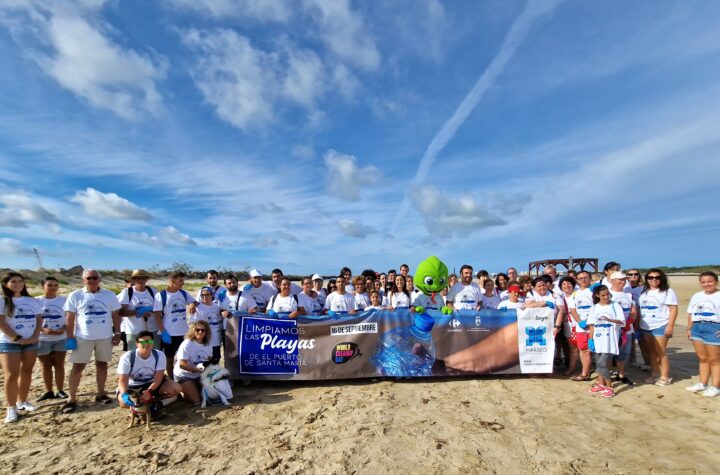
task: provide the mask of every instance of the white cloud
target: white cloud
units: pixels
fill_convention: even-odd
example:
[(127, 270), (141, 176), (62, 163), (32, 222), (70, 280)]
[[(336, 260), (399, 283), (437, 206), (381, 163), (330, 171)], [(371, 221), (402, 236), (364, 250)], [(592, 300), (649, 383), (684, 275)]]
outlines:
[(337, 225), (341, 232), (351, 237), (364, 238), (371, 234), (374, 234), (378, 232), (376, 229), (371, 226), (364, 224), (352, 219), (342, 219), (337, 221)]
[(87, 215), (103, 218), (145, 221), (149, 221), (153, 219), (152, 215), (145, 209), (138, 206), (114, 193), (104, 193), (89, 187), (84, 191), (79, 191), (69, 200), (81, 205)]
[(168, 245), (173, 246), (196, 246), (197, 244), (190, 236), (181, 232), (176, 228), (172, 226), (169, 226), (158, 229), (155, 235), (151, 235), (145, 232), (135, 233), (127, 233), (123, 235), (126, 239), (155, 246), (159, 247), (163, 247)]
[(357, 160), (354, 156), (339, 153), (331, 149), (324, 154), (324, 162), (327, 168), (327, 182), (329, 190), (332, 194), (336, 194), (348, 201), (357, 201), (360, 197), (360, 187), (374, 184), (380, 179), (381, 175), (380, 171), (373, 165), (369, 165), (363, 168), (357, 167)]
[(166, 2), (172, 6), (197, 10), (205, 12), (217, 17), (252, 18), (263, 21), (287, 22), (292, 13), (291, 2), (288, 0), (166, 0)]
[(272, 247), (278, 245), (278, 241), (277, 240), (273, 238), (266, 237), (264, 238), (259, 238), (254, 241), (254, 243), (255, 247), (264, 248)]
[(318, 24), (321, 37), (331, 51), (344, 62), (369, 71), (374, 71), (379, 67), (381, 59), (380, 53), (371, 35), (366, 29), (362, 15), (358, 12), (352, 10), (349, 0), (305, 0), (304, 5), (310, 12)]
[(417, 211), (423, 218), (428, 231), (432, 235), (444, 233), (448, 235), (462, 233), (498, 225), (504, 225), (505, 221), (491, 212), (487, 206), (480, 204), (472, 195), (466, 195), (455, 198), (445, 194), (431, 186), (421, 186), (414, 189), (410, 192), (410, 197)]
[(303, 144), (297, 144), (292, 147), (290, 154), (294, 157), (299, 159), (308, 160), (314, 158), (316, 153), (313, 147), (309, 145)]
[(49, 224), (58, 222), (58, 218), (30, 196), (22, 192), (9, 192), (0, 194), (0, 226), (17, 227), (25, 227), (29, 224)]
[(325, 87), (325, 78), (326, 72), (322, 61), (312, 50), (288, 50), (288, 66), (282, 84), (282, 92), (285, 97), (311, 110), (316, 107), (316, 103), (320, 96), (324, 93)]
[(32, 255), (33, 253), (32, 249), (23, 245), (21, 241), (11, 238), (0, 238), (0, 253), (6, 256), (19, 255)]

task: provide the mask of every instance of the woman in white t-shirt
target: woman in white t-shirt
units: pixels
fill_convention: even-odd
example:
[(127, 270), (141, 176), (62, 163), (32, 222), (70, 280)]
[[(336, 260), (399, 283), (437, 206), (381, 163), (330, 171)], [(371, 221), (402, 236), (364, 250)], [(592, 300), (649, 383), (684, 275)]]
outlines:
[(650, 269), (645, 276), (645, 287), (639, 297), (640, 319), (639, 331), (648, 346), (652, 373), (644, 382), (651, 384), (653, 383), (659, 386), (668, 386), (671, 382), (669, 360), (666, 353), (666, 349), (669, 339), (673, 336), (674, 326), (678, 312), (678, 301), (674, 290), (670, 288), (666, 274), (661, 269)]
[(36, 300), (30, 296), (26, 288), (23, 276), (16, 272), (8, 272), (1, 280), (2, 294), (0, 301), (0, 361), (3, 367), (5, 400), (7, 407), (6, 423), (16, 422), (18, 418), (18, 410), (31, 411), (36, 408), (27, 401), (32, 377), (32, 372), (35, 363), (42, 320), (40, 307)]
[[(699, 360), (700, 381), (686, 389), (692, 392), (702, 392), (703, 396), (714, 397), (720, 395), (720, 291), (718, 291), (718, 275), (709, 271), (700, 274), (699, 281), (703, 290), (693, 295), (688, 306), (688, 324), (687, 329), (688, 337), (692, 342)], [(708, 385), (711, 377), (713, 385)]]
[(484, 280), (484, 291), (481, 296), (482, 300), (482, 309), (497, 309), (499, 304), (501, 300), (497, 291), (496, 291), (494, 282), (490, 279)]
[(207, 321), (210, 325), (211, 333), (210, 343), (212, 347), (212, 358), (219, 361), (221, 356), (222, 334), (222, 325), (225, 319), (222, 315), (220, 307), (214, 301), (214, 293), (212, 288), (208, 287), (203, 287), (200, 291), (200, 297), (201, 301), (195, 309), (195, 313), (190, 315), (190, 322), (201, 320)]
[(389, 306), (392, 311), (394, 311), (400, 308), (408, 309), (411, 303), (409, 290), (408, 292), (406, 282), (405, 276), (397, 275), (395, 279), (395, 284), (389, 296)]
[(201, 403), (200, 388), (200, 377), (204, 369), (204, 364), (212, 359), (212, 348), (210, 344), (211, 338), (211, 332), (210, 325), (205, 320), (198, 320), (190, 325), (190, 329), (178, 349), (173, 373), (175, 381), (182, 386), (182, 390), (183, 398), (193, 404)]
[(370, 304), (369, 296), (367, 292), (366, 284), (366, 280), (364, 276), (360, 275), (361, 276), (356, 276), (353, 280), (353, 286), (355, 290), (354, 296), (357, 310), (361, 312), (365, 310)]
[[(38, 400), (38, 402), (50, 399), (65, 399), (69, 396), (64, 392), (65, 368), (65, 359), (66, 355), (65, 344), (67, 339), (65, 314), (63, 310), (66, 299), (63, 295), (58, 297), (59, 283), (55, 277), (47, 277), (42, 281), (43, 295), (37, 298), (43, 317), (42, 328), (39, 337), (39, 348), (37, 354), (42, 366), (42, 376), (46, 391)], [(53, 369), (54, 371), (54, 379), (58, 389), (57, 394), (53, 392)]]

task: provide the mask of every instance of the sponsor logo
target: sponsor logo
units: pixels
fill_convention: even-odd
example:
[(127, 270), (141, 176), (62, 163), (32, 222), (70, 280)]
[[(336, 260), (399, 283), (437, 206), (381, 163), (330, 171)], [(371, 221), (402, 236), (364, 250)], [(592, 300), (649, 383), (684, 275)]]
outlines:
[(377, 324), (376, 322), (367, 322), (369, 323), (350, 324), (346, 325), (330, 326), (330, 335), (341, 336), (345, 335), (358, 334), (374, 334), (378, 333)]
[(350, 342), (345, 342), (337, 344), (333, 349), (331, 356), (332, 361), (336, 364), (343, 364), (348, 362), (357, 357), (362, 356), (358, 345), (354, 343)]
[(546, 327), (526, 327), (525, 332), (527, 336), (526, 341), (526, 346), (530, 347), (536, 344), (542, 347), (546, 346), (547, 342), (545, 336), (547, 329)]
[(449, 324), (452, 328), (456, 328), (461, 325), (460, 321), (458, 319), (454, 318), (449, 322)]

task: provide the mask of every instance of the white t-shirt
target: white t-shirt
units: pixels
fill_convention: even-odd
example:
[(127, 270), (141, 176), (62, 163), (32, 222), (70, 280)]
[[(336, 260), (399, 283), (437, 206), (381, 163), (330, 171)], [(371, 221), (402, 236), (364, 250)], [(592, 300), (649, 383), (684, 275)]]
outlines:
[(288, 314), (297, 311), (298, 307), (298, 301), (296, 300), (296, 296), (293, 295), (283, 296), (279, 294), (272, 298), (271, 299), (268, 305), (267, 311), (273, 310), (279, 314)]
[[(5, 320), (8, 326), (23, 338), (30, 338), (34, 334), (37, 323), (37, 316), (43, 314), (40, 305), (34, 298), (25, 296), (13, 297), (13, 302), (15, 306), (12, 317), (5, 313), (5, 299), (0, 297), (0, 314), (5, 315)], [(12, 343), (12, 339), (3, 332), (0, 332), (0, 342), (7, 342)]]
[(251, 285), (249, 290), (243, 290), (243, 295), (253, 299), (261, 312), (264, 312), (269, 301), (277, 292), (272, 284), (267, 282), (262, 282), (259, 288)]
[[(152, 382), (157, 371), (165, 371), (166, 367), (166, 356), (161, 350), (154, 350), (157, 360), (156, 364), (155, 357), (152, 352), (147, 359), (143, 359), (138, 349), (126, 352), (120, 357), (116, 373), (119, 375), (129, 375), (129, 386), (134, 387), (140, 386), (144, 384)], [(135, 363), (131, 369), (131, 355), (132, 351), (136, 352)]]
[(432, 302), (431, 296), (421, 293), (415, 297), (412, 302), (412, 307), (421, 306), (428, 310), (438, 310), (445, 305), (444, 298), (438, 293), (436, 293), (435, 298), (435, 303)]
[[(595, 353), (600, 353), (619, 354), (619, 343), (618, 335), (623, 325), (624, 327), (625, 318), (622, 309), (618, 303), (614, 302), (609, 305), (596, 304), (592, 307), (587, 321), (589, 325), (594, 325), (594, 337)], [(606, 319), (621, 320), (623, 324), (618, 324), (607, 321)]]
[[(129, 288), (124, 288), (118, 296), (118, 300), (121, 305), (127, 305), (129, 310), (133, 311), (140, 307), (150, 307), (151, 311), (154, 307), (154, 296), (158, 293), (157, 289), (152, 288), (152, 293), (147, 290), (141, 292), (136, 289), (133, 289), (131, 300), (129, 297)], [(146, 322), (142, 315), (138, 316), (137, 314), (134, 316), (126, 316), (122, 318), (125, 323), (125, 330), (127, 334), (135, 335), (145, 330), (154, 332), (158, 329), (156, 320), (154, 316), (149, 316)]]
[(316, 299), (322, 308), (327, 297), (327, 291), (324, 287), (319, 290), (315, 291), (317, 295)]
[(665, 325), (669, 322), (669, 305), (678, 305), (677, 297), (673, 289), (662, 292), (658, 289), (650, 289), (646, 292), (641, 293), (639, 300), (639, 305), (641, 317), (640, 324), (640, 328), (647, 330), (651, 330), (659, 328)]
[(355, 299), (357, 310), (362, 311), (367, 307), (370, 305), (370, 299), (368, 294), (366, 293), (362, 294), (358, 293), (355, 294)]
[(375, 306), (371, 305), (365, 308), (366, 311), (373, 310), (383, 310), (386, 308), (382, 305)]
[[(298, 296), (298, 306), (303, 307), (306, 313), (310, 315), (315, 314), (320, 314), (322, 311), (322, 306), (319, 302), (317, 298), (312, 297), (308, 295), (303, 291)], [(319, 293), (316, 294), (319, 295)]]
[(706, 322), (720, 323), (720, 291), (716, 291), (711, 294), (706, 294), (703, 290), (693, 295), (689, 303), (687, 311), (691, 316), (693, 322), (701, 321)]
[[(64, 296), (57, 296), (51, 300), (41, 296), (35, 299), (40, 306), (43, 317), (42, 327), (52, 330), (65, 330), (66, 324), (66, 319), (64, 310), (63, 310), (66, 299)], [(58, 341), (66, 339), (66, 333), (55, 335), (47, 335), (41, 332), (39, 336), (39, 341)]]
[[(622, 309), (625, 319), (626, 323), (630, 317), (631, 310), (634, 304), (632, 294), (624, 291), (616, 291), (610, 290), (612, 302), (618, 303)], [(632, 325), (627, 332), (628, 335), (634, 334), (634, 330)]]
[(389, 301), (390, 299), (390, 307), (395, 309), (400, 308), (409, 308), (410, 304), (410, 298), (403, 292), (393, 292), (390, 296)]
[(349, 312), (357, 309), (354, 296), (350, 293), (346, 293), (342, 295), (336, 292), (332, 292), (327, 298), (324, 307), (327, 310), (337, 312)]
[(175, 359), (173, 374), (176, 381), (182, 378), (199, 379), (202, 373), (195, 373), (185, 370), (180, 367), (180, 360), (186, 360), (190, 365), (195, 366), (212, 358), (212, 347), (209, 345), (203, 345), (191, 339), (185, 339), (181, 344), (178, 349)]
[(503, 301), (508, 300), (509, 296), (509, 292), (506, 290), (504, 290), (499, 293), (500, 301)]
[(256, 303), (254, 299), (245, 295), (245, 293), (238, 292), (233, 296), (226, 292), (225, 297), (219, 306), (221, 310), (231, 311), (237, 311), (248, 312), (257, 307)]
[[(589, 288), (576, 290), (571, 298), (565, 297), (570, 309), (575, 308), (579, 316), (580, 320), (587, 320), (593, 306), (592, 290)], [(587, 331), (578, 326), (574, 319), (571, 317), (576, 333), (587, 333)]]
[(495, 292), (493, 292), (492, 296), (489, 297), (485, 295), (485, 293), (482, 294), (482, 309), (496, 309), (501, 301), (500, 296)]
[(84, 288), (72, 292), (68, 297), (63, 310), (75, 313), (75, 336), (87, 340), (95, 340), (112, 338), (113, 334), (112, 312), (120, 310), (120, 305), (115, 294), (108, 290), (101, 289), (97, 292), (93, 293)]
[(482, 302), (482, 291), (474, 282), (466, 286), (466, 285), (461, 282), (457, 282), (449, 291), (446, 300), (453, 303), (454, 310), (475, 310), (478, 308), (478, 304)]
[(502, 309), (504, 308), (509, 309), (513, 309), (518, 310), (522, 309), (523, 304), (524, 303), (519, 301), (517, 302), (512, 302), (508, 300), (503, 300), (498, 304), (497, 309)]
[(210, 341), (211, 346), (215, 347), (221, 345), (221, 336), (222, 322), (224, 319), (220, 314), (221, 308), (215, 303), (209, 305), (202, 303), (197, 305), (196, 312), (190, 315), (190, 323), (202, 320), (208, 322), (211, 330)]
[(155, 296), (154, 311), (163, 311), (163, 326), (170, 336), (184, 336), (189, 329), (187, 321), (187, 305), (195, 302), (194, 298), (185, 291), (177, 291), (175, 292), (167, 292), (166, 303), (164, 310), (162, 304), (162, 292), (158, 292)]

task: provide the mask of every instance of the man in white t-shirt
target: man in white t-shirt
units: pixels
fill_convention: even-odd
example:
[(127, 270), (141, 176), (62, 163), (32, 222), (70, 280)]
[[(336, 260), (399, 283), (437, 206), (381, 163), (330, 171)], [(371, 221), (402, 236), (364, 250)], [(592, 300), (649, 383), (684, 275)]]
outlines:
[(266, 282), (262, 280), (263, 274), (257, 269), (252, 269), (250, 272), (250, 283), (243, 287), (243, 295), (253, 299), (255, 302), (259, 312), (264, 313), (268, 303), (273, 296), (277, 294), (277, 291), (271, 282)]
[(463, 265), (460, 270), (460, 281), (453, 285), (449, 291), (446, 300), (447, 305), (455, 310), (480, 310), (482, 303), (482, 291), (473, 281), (473, 268), (469, 265)]
[(337, 290), (329, 295), (328, 296), (325, 302), (324, 308), (327, 312), (327, 314), (333, 317), (337, 315), (344, 315), (348, 314), (352, 315), (356, 313), (357, 308), (354, 296), (346, 290), (347, 281), (343, 275), (339, 275), (336, 279)]
[(69, 400), (61, 409), (64, 414), (72, 413), (77, 407), (77, 390), (84, 370), (94, 354), (95, 359), (97, 391), (95, 401), (106, 404), (112, 401), (105, 392), (105, 385), (107, 377), (107, 366), (112, 357), (112, 347), (120, 343), (120, 318), (119, 313), (120, 305), (114, 292), (100, 288), (101, 277), (99, 272), (93, 269), (86, 269), (82, 275), (84, 287), (71, 293), (65, 303), (67, 339), (66, 348), (72, 351), (69, 361), (73, 364), (69, 379)]
[(225, 297), (220, 304), (222, 315), (226, 318), (231, 318), (235, 316), (239, 316), (244, 313), (247, 314), (255, 314), (258, 310), (255, 300), (249, 296), (245, 296), (244, 293), (239, 291), (238, 286), (238, 281), (236, 277), (231, 275), (225, 278), (225, 283), (227, 290)]
[(186, 273), (175, 271), (169, 275), (168, 288), (156, 294), (153, 309), (158, 327), (158, 333), (161, 339), (161, 347), (167, 359), (167, 367), (168, 375), (172, 378), (175, 355), (188, 330), (187, 315), (196, 313), (197, 301), (187, 292), (183, 289)]
[(182, 392), (182, 388), (179, 384), (164, 377), (166, 366), (166, 358), (163, 352), (153, 348), (155, 335), (149, 331), (142, 331), (135, 336), (136, 348), (124, 353), (120, 358), (117, 369), (118, 379), (118, 401), (121, 408), (136, 405), (129, 396), (128, 390), (140, 391), (144, 402), (148, 402), (154, 397), (158, 399), (170, 398), (178, 395)]
[[(157, 332), (157, 324), (154, 317), (153, 311), (155, 296), (158, 292), (157, 289), (147, 286), (149, 276), (146, 271), (139, 269), (133, 271), (131, 275), (131, 286), (123, 289), (118, 296), (118, 300), (121, 306), (119, 313), (125, 322), (126, 326), (127, 341), (129, 348), (134, 348), (136, 336), (142, 331)], [(154, 339), (157, 349), (160, 345), (159, 338)]]

